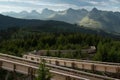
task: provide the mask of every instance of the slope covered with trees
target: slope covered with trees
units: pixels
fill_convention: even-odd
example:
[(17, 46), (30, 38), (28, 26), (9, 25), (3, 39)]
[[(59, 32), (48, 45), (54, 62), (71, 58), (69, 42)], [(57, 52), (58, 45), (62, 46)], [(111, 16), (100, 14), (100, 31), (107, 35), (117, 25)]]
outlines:
[[(15, 29), (16, 32), (12, 33), (10, 37), (6, 39), (1, 39), (0, 46), (0, 52), (6, 53), (19, 56), (22, 56), (23, 53), (35, 50), (76, 50), (80, 51), (81, 49), (88, 48), (90, 46), (95, 46), (97, 47), (97, 51), (94, 56), (93, 55), (90, 59), (94, 60), (105, 61), (116, 62), (120, 62), (120, 45), (120, 41), (117, 39), (110, 38), (103, 36), (105, 37), (103, 37), (99, 35), (90, 34), (80, 33), (79, 32), (75, 33), (59, 33), (43, 32), (33, 31), (20, 29), (18, 30)], [(63, 57), (72, 58), (83, 59), (87, 57), (91, 57), (86, 54), (82, 54), (79, 52), (73, 53), (75, 54), (68, 53), (68, 55), (63, 54), (55, 55), (48, 55), (50, 56)]]
[(50, 30), (48, 29), (57, 29), (55, 30), (59, 29), (66, 30), (67, 32), (67, 28), (70, 32), (70, 30), (73, 31), (78, 29), (78, 28), (71, 24), (59, 21), (47, 20), (48, 21), (40, 20), (34, 20), (30, 19), (32, 20), (23, 19), (11, 18), (13, 17), (5, 16), (0, 14), (0, 30), (3, 29), (12, 28), (10, 27), (15, 27), (22, 28), (20, 27), (32, 28), (33, 30), (33, 28), (41, 30), (42, 28), (42, 30), (46, 29)]
[[(56, 21), (48, 21), (34, 20), (30, 20), (18, 19), (6, 16), (0, 15), (0, 22), (1, 20), (0, 29), (0, 52), (6, 53), (18, 56), (23, 56), (21, 55), (25, 52), (36, 50), (46, 49), (48, 50), (52, 49), (53, 50), (67, 50), (65, 49), (72, 50), (76, 50), (80, 51), (81, 49), (86, 48), (93, 45), (97, 47), (97, 51), (95, 55), (90, 58), (91, 59), (103, 61), (120, 62), (120, 58), (119, 60), (120, 54), (120, 42), (118, 39), (120, 38), (119, 36), (108, 33), (102, 30), (94, 30), (81, 27), (75, 24), (73, 25), (68, 23)], [(62, 54), (54, 55), (50, 55), (53, 56), (61, 57), (74, 58), (82, 59), (88, 57), (90, 56), (82, 56), (88, 54), (82, 54), (79, 52), (77, 52), (74, 54), (69, 53), (69, 55), (60, 55)], [(113, 39), (114, 38), (116, 39)], [(77, 56), (79, 57), (76, 57)]]

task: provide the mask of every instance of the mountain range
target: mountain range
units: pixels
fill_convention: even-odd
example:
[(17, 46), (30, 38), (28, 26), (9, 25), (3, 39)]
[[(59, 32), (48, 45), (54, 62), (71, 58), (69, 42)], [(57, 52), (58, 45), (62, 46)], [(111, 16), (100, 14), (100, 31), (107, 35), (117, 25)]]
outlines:
[(79, 28), (74, 25), (64, 22), (60, 21), (46, 20), (35, 20), (21, 19), (11, 17), (2, 15), (0, 13), (0, 29), (5, 29), (13, 27), (20, 28), (26, 28), (27, 30), (31, 29), (32, 30), (36, 30), (46, 32), (46, 31), (50, 32), (54, 31), (53, 32), (59, 31), (57, 32), (61, 32), (64, 31), (62, 32), (66, 31), (73, 32), (77, 30), (79, 30), (77, 29)]
[(62, 11), (55, 11), (45, 8), (47, 9), (42, 9), (44, 10), (40, 13), (35, 10), (31, 11), (32, 12), (23, 11), (19, 13), (11, 12), (4, 12), (1, 14), (17, 18), (26, 19), (31, 19), (46, 20), (52, 20), (63, 21), (68, 23), (80, 25), (88, 28), (96, 29), (100, 29), (110, 32), (116, 33), (120, 33), (120, 12), (104, 11), (96, 9), (98, 8), (94, 8), (90, 11), (85, 10), (87, 9), (78, 9), (78, 10), (70, 8), (66, 10)]
[[(72, 24), (60, 21), (48, 20), (39, 20), (29, 19), (31, 20), (27, 19), (20, 19), (7, 16), (1, 15), (0, 13), (0, 31), (13, 28), (17, 28), (21, 30), (24, 30), (30, 32), (28, 31), (41, 32), (45, 32), (60, 33), (71, 33), (75, 32), (78, 33), (76, 32), (84, 33), (93, 34), (100, 35), (106, 37), (110, 37), (119, 39), (120, 38), (119, 36), (120, 34), (117, 34), (117, 35), (113, 33), (109, 33), (103, 30), (99, 29), (97, 30), (89, 28), (85, 28), (85, 27), (74, 24)], [(0, 35), (1, 37), (1, 33)]]

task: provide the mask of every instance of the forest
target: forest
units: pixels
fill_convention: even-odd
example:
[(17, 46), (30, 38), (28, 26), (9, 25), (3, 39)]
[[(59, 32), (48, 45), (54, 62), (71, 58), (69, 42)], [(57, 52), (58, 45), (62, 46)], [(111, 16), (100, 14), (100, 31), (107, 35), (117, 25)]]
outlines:
[[(77, 52), (73, 54), (73, 53), (61, 54), (51, 55), (53, 54), (46, 55), (48, 56), (61, 57), (77, 59), (83, 59), (87, 57), (88, 59), (100, 61), (111, 62), (120, 62), (120, 43), (119, 39), (114, 39), (116, 38), (102, 36), (95, 34), (91, 34), (76, 32), (77, 33), (73, 32), (66, 33), (64, 32), (60, 33), (48, 32), (44, 32), (32, 31), (24, 29), (12, 28), (13, 29), (1, 30), (0, 33), (0, 37), (1, 35), (0, 42), (0, 52), (3, 53), (4, 53), (17, 56), (21, 56), (27, 52), (33, 51), (36, 50), (75, 50), (79, 51)], [(81, 49), (87, 48), (90, 46), (95, 46), (97, 49), (96, 53), (93, 54), (91, 58), (91, 55), (84, 53), (84, 54), (80, 52)]]

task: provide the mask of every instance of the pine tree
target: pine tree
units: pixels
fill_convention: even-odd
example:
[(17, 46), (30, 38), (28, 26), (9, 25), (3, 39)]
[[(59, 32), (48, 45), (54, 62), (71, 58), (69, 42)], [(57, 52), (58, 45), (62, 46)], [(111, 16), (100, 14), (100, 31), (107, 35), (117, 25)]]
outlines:
[(51, 75), (48, 68), (46, 68), (45, 61), (43, 60), (42, 59), (39, 67), (38, 74), (38, 75), (36, 79), (37, 80), (51, 80)]

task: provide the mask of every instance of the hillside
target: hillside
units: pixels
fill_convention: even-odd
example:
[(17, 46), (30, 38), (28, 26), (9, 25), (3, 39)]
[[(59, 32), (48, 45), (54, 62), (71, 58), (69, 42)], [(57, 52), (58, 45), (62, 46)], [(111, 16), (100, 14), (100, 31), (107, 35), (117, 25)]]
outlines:
[(42, 21), (44, 20), (34, 20), (30, 19), (32, 20), (22, 19), (13, 18), (8, 16), (0, 15), (0, 29), (6, 29), (14, 27), (17, 28), (23, 29), (28, 31), (41, 32), (46, 32), (59, 33), (63, 33), (70, 32), (68, 33), (74, 32), (89, 33), (87, 34), (91, 33), (89, 34), (95, 34), (103, 36), (111, 37), (115, 38), (119, 38), (119, 34), (115, 35), (117, 34), (109, 33), (101, 29), (97, 29), (97, 30), (95, 29), (85, 28), (82, 26), (80, 26), (75, 24), (71, 24), (64, 22), (59, 21), (47, 20)]
[(120, 33), (120, 13), (118, 12), (106, 11), (102, 11), (95, 8), (93, 10), (89, 12), (89, 14), (80, 21), (80, 25), (85, 25), (83, 26), (94, 28), (99, 28), (110, 32), (114, 32), (112, 33), (116, 32)]
[(85, 10), (87, 9), (79, 9), (77, 10), (70, 8), (66, 10), (60, 11), (56, 11), (50, 10), (46, 8), (47, 9), (42, 9), (44, 10), (40, 13), (34, 10), (30, 12), (24, 11), (19, 13), (11, 12), (6, 12), (2, 13), (2, 14), (18, 18), (27, 19), (32, 19), (47, 20), (53, 20), (62, 21), (73, 24), (77, 23), (79, 25), (83, 25), (84, 27), (88, 27), (94, 29), (101, 29), (109, 32), (116, 33), (120, 33), (120, 12), (104, 11), (96, 9), (98, 8), (94, 8), (90, 11)]
[(55, 30), (60, 30), (60, 31), (64, 30), (65, 31), (71, 31), (69, 32), (76, 30), (78, 30), (76, 29), (78, 28), (73, 25), (68, 23), (57, 21), (47, 20), (49, 21), (37, 20), (33, 20), (19, 19), (6, 16), (0, 15), (0, 29), (6, 29), (12, 27), (17, 27), (26, 28), (34, 30), (34, 29), (39, 30), (43, 30), (44, 32), (45, 29), (49, 31), (52, 30), (57, 31)]

